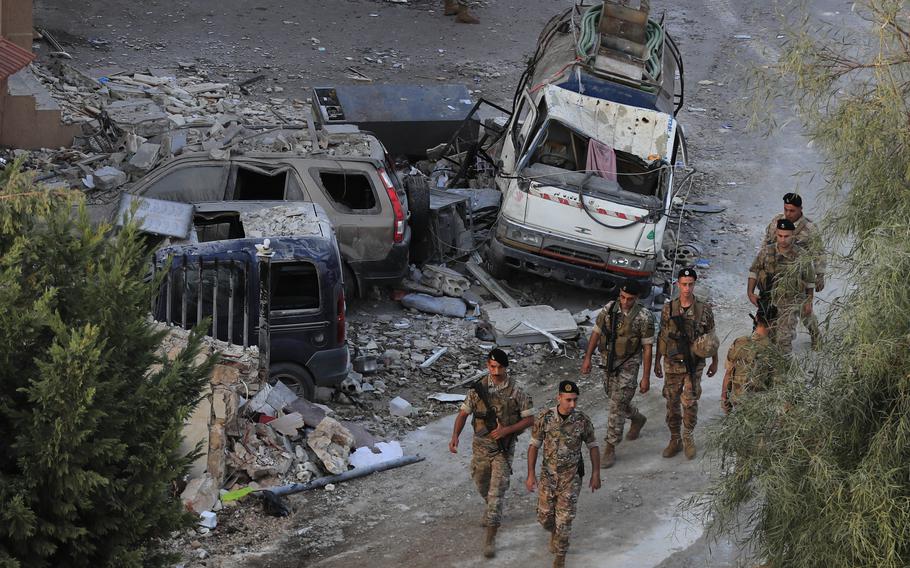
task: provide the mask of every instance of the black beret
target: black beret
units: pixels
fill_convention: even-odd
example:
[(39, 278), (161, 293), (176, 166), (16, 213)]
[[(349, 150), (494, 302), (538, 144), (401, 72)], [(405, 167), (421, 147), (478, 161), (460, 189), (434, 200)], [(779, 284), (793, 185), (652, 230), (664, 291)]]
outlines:
[(795, 227), (794, 223), (789, 220), (785, 218), (780, 218), (777, 222), (776, 228), (780, 230), (787, 230), (794, 231)]
[(487, 359), (495, 361), (504, 367), (508, 367), (509, 363), (508, 355), (501, 349), (497, 348), (493, 348), (490, 352)]
[(793, 205), (798, 207), (802, 207), (802, 200), (800, 195), (795, 193), (787, 193), (783, 196), (783, 200), (785, 204)]
[(681, 279), (683, 277), (691, 277), (696, 280), (698, 279), (697, 273), (694, 269), (690, 267), (691, 268), (684, 268), (679, 271), (678, 275), (678, 279)]
[(620, 290), (628, 294), (636, 295), (636, 296), (640, 294), (640, 289), (638, 284), (635, 280), (627, 279), (622, 284)]
[(564, 380), (559, 383), (559, 393), (571, 394), (573, 393), (578, 395), (580, 392), (577, 384), (568, 380)]

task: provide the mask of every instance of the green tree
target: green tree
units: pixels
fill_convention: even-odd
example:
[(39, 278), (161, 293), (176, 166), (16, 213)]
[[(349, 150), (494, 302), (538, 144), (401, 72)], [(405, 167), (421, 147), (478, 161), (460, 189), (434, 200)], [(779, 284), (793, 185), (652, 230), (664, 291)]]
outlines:
[(859, 34), (811, 23), (808, 19), (791, 31), (783, 53), (774, 65), (758, 70), (760, 84), (770, 86), (756, 96), (768, 102), (798, 103), (798, 113), (807, 132), (826, 158), (826, 201), (832, 204), (822, 226), (829, 246), (846, 252), (838, 258), (848, 285), (829, 313), (826, 338), (821, 352), (794, 360), (778, 359), (776, 387), (751, 397), (721, 423), (713, 438), (714, 449), (726, 465), (709, 491), (696, 500), (712, 533), (732, 536), (773, 567), (904, 567), (910, 565), (910, 254), (910, 6), (904, 1), (873, 0), (855, 6), (868, 25)]
[(109, 226), (93, 227), (81, 202), (69, 193), (50, 191), (35, 185), (16, 163), (0, 173), (0, 433), (0, 566), (150, 566), (163, 562), (152, 541), (183, 525), (188, 519), (174, 493), (174, 482), (187, 470), (191, 456), (179, 455), (182, 423), (196, 403), (213, 361), (198, 361), (202, 337), (194, 334), (188, 347), (171, 362), (155, 354), (163, 333), (152, 328), (147, 314), (153, 283), (146, 282), (148, 253), (135, 226), (129, 224), (112, 238)]

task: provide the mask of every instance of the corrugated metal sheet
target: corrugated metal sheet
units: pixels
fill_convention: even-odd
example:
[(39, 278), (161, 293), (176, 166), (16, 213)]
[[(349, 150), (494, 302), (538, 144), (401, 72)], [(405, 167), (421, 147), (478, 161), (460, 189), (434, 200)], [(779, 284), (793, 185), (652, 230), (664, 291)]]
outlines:
[(3, 80), (28, 66), (35, 59), (35, 55), (29, 51), (25, 50), (6, 39), (0, 38), (0, 80)]

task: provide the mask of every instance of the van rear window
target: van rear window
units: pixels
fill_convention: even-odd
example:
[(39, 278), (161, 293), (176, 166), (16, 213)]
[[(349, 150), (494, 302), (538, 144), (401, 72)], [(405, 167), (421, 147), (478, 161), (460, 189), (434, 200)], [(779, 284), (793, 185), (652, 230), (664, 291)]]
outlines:
[(299, 263), (276, 263), (272, 265), (272, 285), (271, 306), (272, 310), (301, 310), (318, 309), (320, 305), (320, 291), (318, 274), (315, 265), (309, 262), (301, 262)]

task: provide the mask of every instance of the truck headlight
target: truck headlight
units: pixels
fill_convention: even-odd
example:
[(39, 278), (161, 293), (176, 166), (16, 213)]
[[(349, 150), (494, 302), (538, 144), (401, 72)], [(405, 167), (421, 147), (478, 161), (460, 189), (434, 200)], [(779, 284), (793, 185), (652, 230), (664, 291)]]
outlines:
[(543, 238), (542, 235), (532, 233), (513, 226), (509, 226), (506, 232), (506, 238), (518, 242), (537, 247), (541, 246)]
[(610, 255), (609, 264), (616, 266), (638, 270), (644, 269), (645, 264), (643, 260), (635, 257), (627, 256), (614, 253)]

